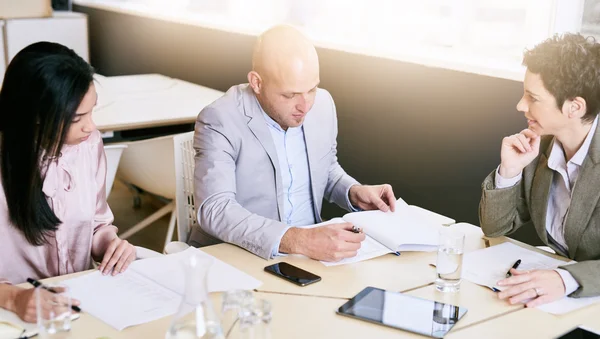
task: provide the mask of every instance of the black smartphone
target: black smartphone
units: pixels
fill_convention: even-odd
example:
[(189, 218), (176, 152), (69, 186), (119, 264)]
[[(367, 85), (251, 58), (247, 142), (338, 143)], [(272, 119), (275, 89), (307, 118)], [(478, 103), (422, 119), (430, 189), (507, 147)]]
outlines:
[(600, 334), (592, 332), (586, 329), (581, 327), (578, 327), (564, 334), (559, 337), (556, 338), (561, 339), (598, 339), (600, 338)]
[(264, 270), (270, 273), (280, 277), (295, 284), (300, 286), (304, 286), (320, 281), (321, 277), (304, 270), (292, 265), (285, 262), (280, 262), (266, 267), (265, 266)]

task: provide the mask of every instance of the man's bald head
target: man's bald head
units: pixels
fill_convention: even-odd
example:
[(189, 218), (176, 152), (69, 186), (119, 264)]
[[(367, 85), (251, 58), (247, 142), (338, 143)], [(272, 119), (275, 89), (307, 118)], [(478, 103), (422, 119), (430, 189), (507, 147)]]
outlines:
[(259, 74), (264, 80), (285, 81), (291, 78), (298, 77), (305, 72), (309, 72), (318, 77), (319, 66), (316, 50), (312, 44), (301, 32), (289, 25), (279, 25), (268, 30), (259, 36), (254, 48), (252, 64), (253, 70)]
[(289, 25), (279, 25), (268, 30), (259, 36), (253, 50), (252, 70), (248, 75), (249, 82), (261, 105), (265, 112), (285, 129), (301, 125), (306, 114), (312, 106), (319, 81), (319, 65), (317, 53), (313, 45), (301, 32)]

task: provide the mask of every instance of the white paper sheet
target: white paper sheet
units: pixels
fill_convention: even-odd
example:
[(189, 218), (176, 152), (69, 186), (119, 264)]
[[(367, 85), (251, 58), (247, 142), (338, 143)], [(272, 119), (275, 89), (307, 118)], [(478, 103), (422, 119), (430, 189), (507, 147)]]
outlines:
[(114, 277), (110, 276), (103, 276), (99, 271), (63, 282), (70, 287), (72, 297), (80, 300), (82, 310), (103, 321), (118, 330), (131, 326), (144, 323), (174, 314), (178, 309), (185, 286), (183, 261), (193, 255), (204, 257), (212, 261), (208, 279), (208, 292), (226, 291), (232, 289), (244, 289), (249, 290), (257, 288), (262, 282), (207, 254), (195, 248), (190, 248), (185, 251), (176, 254), (136, 261), (130, 265), (127, 271)]
[(585, 307), (592, 304), (600, 302), (600, 297), (575, 298), (565, 297), (561, 299), (544, 305), (536, 307), (539, 309), (548, 313), (559, 315), (568, 313), (577, 309)]
[(395, 212), (368, 211), (345, 214), (343, 218), (335, 218), (329, 221), (306, 227), (316, 227), (328, 224), (349, 222), (363, 229), (368, 235), (355, 257), (347, 258), (337, 262), (330, 262), (320, 261), (326, 266), (336, 266), (364, 261), (390, 253), (412, 251), (424, 251), (429, 252), (437, 250), (439, 231), (442, 226), (455, 222), (451, 219), (415, 206), (409, 205), (401, 198), (397, 200)]
[(558, 260), (534, 251), (507, 242), (498, 245), (466, 253), (463, 259), (463, 267), (462, 278), (477, 284), (500, 290), (504, 288), (497, 285), (497, 282), (505, 278), (506, 274), (515, 262), (520, 259), (521, 263), (518, 269), (521, 270), (546, 269), (553, 269), (566, 264), (566, 262)]

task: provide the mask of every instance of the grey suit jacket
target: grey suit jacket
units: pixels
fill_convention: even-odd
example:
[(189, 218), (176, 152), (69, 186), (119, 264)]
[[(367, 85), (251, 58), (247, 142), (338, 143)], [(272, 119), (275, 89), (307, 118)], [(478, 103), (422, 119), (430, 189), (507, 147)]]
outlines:
[(549, 241), (546, 229), (546, 211), (553, 175), (559, 175), (549, 168), (547, 163), (554, 140), (552, 137), (543, 137), (540, 146), (540, 155), (524, 169), (522, 179), (516, 186), (500, 189), (495, 189), (495, 170), (483, 181), (479, 213), (482, 230), (488, 236), (494, 237), (509, 234), (523, 226), (535, 228), (542, 241), (553, 249), (559, 254), (580, 262), (576, 264), (560, 267), (570, 272), (580, 285), (579, 289), (572, 293), (571, 297), (584, 297), (600, 295), (600, 128), (597, 128), (572, 193), (572, 199), (565, 225), (565, 240), (568, 247), (568, 254)]
[[(282, 181), (276, 149), (259, 103), (248, 84), (233, 86), (219, 99), (201, 111), (196, 121), (194, 143), (195, 155), (195, 203), (197, 207), (199, 227), (193, 229), (188, 242), (195, 246), (204, 246), (224, 241), (240, 246), (261, 257), (268, 259), (287, 226), (281, 222), (284, 210)], [(318, 89), (313, 107), (308, 113), (303, 124), (307, 149), (315, 216), (319, 221), (323, 198), (350, 211), (346, 194), (351, 186), (359, 183), (344, 172), (337, 160), (337, 118), (333, 99), (326, 90)]]

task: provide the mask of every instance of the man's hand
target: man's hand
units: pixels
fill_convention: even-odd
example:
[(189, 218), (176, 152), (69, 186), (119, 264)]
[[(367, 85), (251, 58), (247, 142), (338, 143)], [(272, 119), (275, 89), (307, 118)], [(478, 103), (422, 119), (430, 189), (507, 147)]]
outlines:
[(540, 143), (540, 136), (527, 128), (519, 133), (504, 138), (502, 142), (501, 153), (501, 164), (499, 170), (499, 174), (504, 178), (509, 179), (519, 175), (523, 169), (537, 157), (539, 153)]
[(557, 300), (565, 296), (565, 288), (563, 280), (559, 273), (553, 270), (543, 270), (521, 271), (512, 268), (510, 271), (512, 275), (510, 278), (504, 279), (498, 282), (498, 286), (504, 286), (508, 287), (497, 295), (501, 299), (508, 299), (510, 304), (525, 303), (527, 307), (533, 307)]
[(387, 184), (377, 185), (372, 186), (366, 185), (355, 185), (350, 187), (349, 194), (349, 198), (352, 205), (363, 210), (380, 210), (384, 212), (395, 211), (395, 206), (396, 200), (391, 185)]
[(331, 224), (313, 228), (291, 228), (286, 232), (281, 240), (279, 251), (283, 253), (296, 254), (302, 254), (313, 259), (334, 262), (347, 258), (356, 256), (357, 252), (361, 248), (361, 243), (365, 238), (364, 232), (356, 233), (352, 232), (353, 226), (351, 223), (340, 223), (338, 224)]

